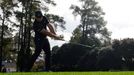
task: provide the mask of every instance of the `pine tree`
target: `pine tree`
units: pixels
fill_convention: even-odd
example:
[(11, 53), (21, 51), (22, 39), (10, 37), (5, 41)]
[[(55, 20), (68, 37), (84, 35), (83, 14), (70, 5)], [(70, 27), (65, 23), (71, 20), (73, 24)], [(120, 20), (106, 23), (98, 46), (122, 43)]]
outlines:
[[(80, 15), (81, 18), (79, 26), (74, 30), (73, 35), (70, 41), (71, 42), (73, 42), (74, 39), (78, 37), (80, 38), (76, 41), (79, 41), (76, 43), (79, 43), (92, 46), (94, 45), (96, 46), (100, 46), (105, 43), (106, 44), (110, 44), (110, 33), (107, 29), (106, 26), (107, 22), (105, 20), (104, 22), (104, 17), (105, 13), (102, 10), (100, 6), (98, 6), (98, 3), (94, 0), (79, 0), (81, 3), (81, 7), (79, 6), (73, 5), (69, 8), (72, 9), (73, 9), (73, 15), (75, 16)], [(75, 32), (77, 31), (79, 30), (79, 32)], [(79, 35), (81, 36), (78, 36)]]

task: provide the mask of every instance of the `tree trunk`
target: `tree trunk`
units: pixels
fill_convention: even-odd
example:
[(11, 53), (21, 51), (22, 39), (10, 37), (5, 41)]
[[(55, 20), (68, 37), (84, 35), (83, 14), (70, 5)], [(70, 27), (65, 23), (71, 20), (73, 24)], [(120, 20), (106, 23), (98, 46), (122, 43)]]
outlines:
[[(4, 32), (4, 28), (5, 16), (3, 16), (2, 23), (2, 30), (1, 35), (1, 39), (0, 52), (0, 72), (2, 68), (2, 59), (3, 47), (3, 40)], [(3, 11), (4, 11), (4, 10), (3, 9)]]

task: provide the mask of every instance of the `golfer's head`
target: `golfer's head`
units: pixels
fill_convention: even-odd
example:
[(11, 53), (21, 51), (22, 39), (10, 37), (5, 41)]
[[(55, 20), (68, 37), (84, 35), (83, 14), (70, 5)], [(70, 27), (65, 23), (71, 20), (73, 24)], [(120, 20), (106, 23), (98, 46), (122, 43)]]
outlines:
[(42, 21), (43, 16), (41, 11), (36, 11), (35, 14), (35, 19), (38, 21)]

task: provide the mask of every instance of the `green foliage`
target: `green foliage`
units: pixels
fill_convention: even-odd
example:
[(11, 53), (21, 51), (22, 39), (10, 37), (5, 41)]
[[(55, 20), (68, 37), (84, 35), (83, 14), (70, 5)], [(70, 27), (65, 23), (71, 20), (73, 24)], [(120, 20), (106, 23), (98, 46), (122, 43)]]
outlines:
[(56, 52), (52, 56), (52, 62), (53, 62), (52, 66), (52, 70), (55, 71), (99, 71), (97, 70), (104, 71), (104, 70), (107, 71), (113, 69), (114, 69), (118, 66), (119, 68), (120, 61), (119, 63), (120, 59), (116, 58), (116, 56), (111, 49), (111, 48), (107, 47), (109, 48), (105, 48), (99, 49), (101, 48), (96, 48), (80, 44), (68, 43), (70, 44), (64, 44), (62, 47), (58, 48)]
[(52, 58), (53, 63), (52, 68), (53, 71), (125, 71), (132, 71), (134, 70), (133, 66), (134, 66), (133, 60), (134, 56), (134, 39), (128, 38), (127, 39), (119, 40), (113, 40), (113, 43), (111, 45), (103, 47), (96, 47), (94, 48), (93, 46), (91, 47), (80, 44), (73, 43), (65, 44), (59, 48), (56, 47), (53, 53)]
[(114, 40), (112, 46), (115, 50), (118, 56), (119, 54), (120, 58), (121, 56), (124, 62), (124, 67), (128, 67), (125, 69), (130, 70), (134, 70), (134, 68), (132, 66), (134, 65), (133, 61), (134, 55), (133, 56), (134, 52), (134, 39), (128, 38), (127, 39), (119, 40)]
[(52, 49), (52, 55), (56, 54), (60, 47), (58, 46), (54, 46)]
[(79, 44), (74, 44), (68, 43), (70, 44), (64, 44), (62, 47), (58, 49), (56, 53), (52, 55), (52, 70), (55, 71), (75, 71), (77, 69), (78, 71), (77, 67), (77, 64), (82, 57), (86, 55), (84, 54), (87, 54), (92, 48), (92, 47)]
[(80, 27), (78, 27), (73, 31), (72, 35), (73, 35), (71, 38), (70, 42), (79, 43), (82, 35), (82, 33), (80, 29)]
[[(14, 7), (16, 7), (16, 4), (13, 3), (13, 0), (1, 0), (0, 7), (2, 15), (1, 13), (0, 18), (1, 21), (0, 22), (1, 23), (0, 26), (1, 30), (0, 28), (0, 72), (1, 70), (2, 61), (9, 60), (10, 56), (11, 58), (10, 54), (12, 54), (8, 51), (11, 50), (8, 48), (11, 48), (11, 44), (12, 43), (8, 44), (10, 46), (6, 46), (8, 45), (6, 44), (8, 39), (10, 38), (11, 40), (13, 28), (8, 26), (12, 26), (12, 20), (11, 22), (10, 18), (12, 15), (13, 6)], [(8, 43), (10, 42), (12, 41), (8, 41)]]
[[(79, 26), (74, 30), (73, 34), (76, 34), (72, 36), (71, 41), (72, 42), (76, 40), (77, 41), (80, 43), (91, 46), (94, 45), (98, 47), (105, 43), (110, 44), (110, 33), (105, 26), (106, 25), (106, 21), (104, 21), (104, 17), (103, 19), (105, 13), (102, 11), (101, 7), (98, 6), (98, 3), (94, 0), (80, 0), (81, 4), (82, 3), (81, 7), (73, 5), (69, 8), (72, 9), (73, 9), (73, 15), (75, 16), (80, 15), (81, 19), (80, 22), (81, 22)], [(78, 39), (73, 39), (76, 38)], [(79, 31), (78, 29), (79, 27)], [(79, 35), (76, 35), (77, 34)]]
[(122, 66), (121, 68), (122, 64), (122, 58), (118, 55), (117, 55), (115, 51), (111, 46), (106, 46), (108, 47), (101, 47), (103, 48), (99, 49), (99, 52), (97, 58), (98, 58), (96, 64), (97, 71), (98, 70), (102, 71), (115, 70), (122, 70)]

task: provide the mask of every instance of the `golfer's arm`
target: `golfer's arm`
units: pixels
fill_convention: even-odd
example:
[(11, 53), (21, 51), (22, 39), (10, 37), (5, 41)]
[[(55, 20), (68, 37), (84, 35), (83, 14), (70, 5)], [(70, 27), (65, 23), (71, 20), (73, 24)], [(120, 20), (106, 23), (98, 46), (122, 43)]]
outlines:
[(50, 32), (54, 33), (52, 34), (56, 34), (56, 33), (53, 27), (49, 22), (48, 25), (47, 25), (50, 30)]
[(57, 36), (54, 34), (44, 29), (43, 28), (40, 32), (41, 34), (46, 35), (50, 37), (56, 38)]

